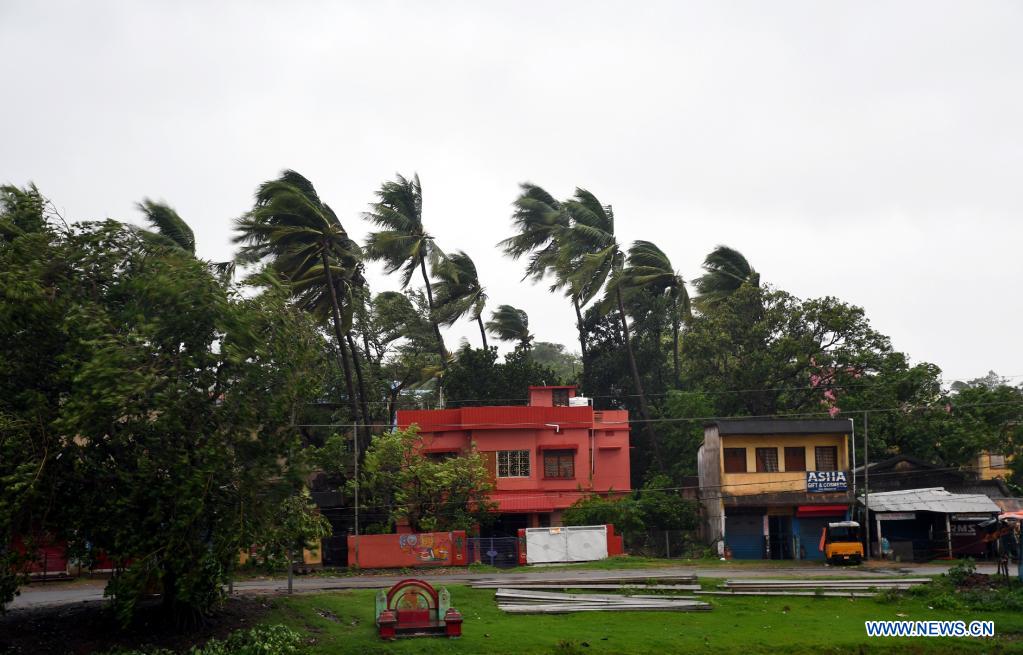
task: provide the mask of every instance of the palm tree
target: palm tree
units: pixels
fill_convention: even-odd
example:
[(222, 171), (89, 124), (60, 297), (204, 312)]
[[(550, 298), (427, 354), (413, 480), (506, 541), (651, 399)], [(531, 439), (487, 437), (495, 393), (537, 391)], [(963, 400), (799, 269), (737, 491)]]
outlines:
[(585, 366), (586, 336), (582, 312), (581, 292), (573, 285), (571, 276), (572, 266), (562, 263), (560, 236), (570, 227), (570, 217), (559, 201), (541, 187), (528, 182), (520, 184), (522, 192), (514, 202), (513, 223), (518, 233), (498, 243), (513, 260), (529, 254), (529, 259), (523, 279), (529, 278), (537, 281), (551, 273), (555, 280), (552, 290), (564, 289), (571, 300), (576, 314), (580, 346)]
[(589, 301), (603, 288), (605, 297), (599, 308), (602, 313), (610, 313), (612, 305), (617, 307), (627, 358), (647, 435), (658, 458), (659, 445), (650, 422), (650, 415), (632, 344), (623, 297), (622, 280), (626, 257), (615, 237), (613, 209), (608, 205), (602, 205), (594, 195), (585, 189), (577, 188), (574, 197), (562, 204), (571, 217), (571, 226), (560, 234), (561, 248), (559, 255), (559, 265), (566, 270), (570, 268), (573, 287), (579, 290), (583, 304)]
[(678, 272), (674, 270), (668, 257), (661, 249), (652, 242), (637, 240), (628, 250), (626, 266), (622, 274), (621, 285), (626, 290), (644, 289), (656, 295), (666, 295), (670, 300), (672, 325), (674, 378), (677, 384), (680, 377), (679, 346), (680, 327), (683, 320), (691, 315), (690, 300), (684, 280)]
[(500, 305), (492, 314), (491, 320), (486, 323), (486, 329), (501, 341), (518, 341), (518, 349), (528, 349), (534, 337), (529, 331), (528, 316), (525, 311), (509, 305)]
[[(265, 182), (257, 190), (254, 209), (235, 221), (236, 235), (232, 241), (240, 245), (239, 260), (250, 263), (265, 262), (279, 275), (289, 281), (301, 304), (312, 311), (328, 307), (342, 366), (351, 414), (357, 419), (359, 412), (348, 356), (346, 333), (351, 329), (353, 308), (352, 297), (356, 286), (361, 282), (360, 249), (347, 233), (332, 209), (320, 199), (311, 182), (295, 171), (285, 170), (278, 179)], [(369, 416), (363, 396), (362, 417), (368, 422)]]
[(366, 250), (369, 259), (385, 261), (385, 271), (390, 274), (401, 270), (402, 289), (407, 288), (417, 268), (421, 271), (425, 286), (433, 325), (438, 344), (442, 367), (446, 367), (448, 356), (436, 317), (433, 291), (427, 270), (427, 259), (434, 268), (445, 255), (436, 245), (433, 237), (425, 231), (422, 218), (422, 190), (418, 173), (410, 180), (398, 174), (396, 180), (383, 183), (377, 193), (378, 201), (372, 205), (372, 211), (364, 214), (365, 219), (384, 229), (368, 234)]
[(436, 305), (440, 323), (449, 327), (467, 314), (476, 321), (480, 330), (484, 350), (488, 347), (485, 328), (482, 317), (487, 297), (484, 287), (480, 283), (476, 267), (471, 258), (464, 251), (457, 251), (441, 261), (434, 267), (433, 273), (439, 279), (435, 284)]
[(694, 281), (697, 292), (694, 305), (703, 312), (709, 310), (733, 294), (746, 282), (755, 287), (760, 285), (760, 276), (740, 252), (727, 246), (719, 245), (707, 256), (702, 266), (706, 273)]
[[(138, 232), (150, 243), (182, 251), (190, 256), (194, 257), (196, 250), (196, 240), (192, 230), (176, 211), (165, 203), (159, 202), (146, 198), (135, 206), (142, 212), (150, 226), (150, 230), (139, 229)], [(206, 262), (209, 266), (222, 280), (227, 281), (233, 276), (235, 264), (232, 260), (225, 262)]]

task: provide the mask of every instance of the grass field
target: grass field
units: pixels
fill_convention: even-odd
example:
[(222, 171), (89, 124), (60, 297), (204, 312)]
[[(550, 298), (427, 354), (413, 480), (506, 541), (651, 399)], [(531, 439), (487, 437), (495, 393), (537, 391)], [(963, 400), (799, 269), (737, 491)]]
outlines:
[[(449, 585), (453, 605), (464, 613), (463, 639), (424, 638), (385, 643), (375, 636), (373, 590), (356, 590), (277, 599), (265, 623), (285, 623), (312, 639), (311, 653), (615, 653), (673, 653), (690, 652), (719, 654), (877, 652), (930, 653), (998, 653), (1023, 652), (1023, 612), (977, 612), (930, 609), (922, 600), (906, 599), (888, 603), (873, 599), (854, 599), (799, 597), (708, 597), (715, 609), (701, 613), (636, 612), (557, 615), (508, 616), (497, 610), (493, 591)], [(926, 639), (866, 638), (864, 621), (877, 619), (934, 620), (995, 620), (996, 639)]]

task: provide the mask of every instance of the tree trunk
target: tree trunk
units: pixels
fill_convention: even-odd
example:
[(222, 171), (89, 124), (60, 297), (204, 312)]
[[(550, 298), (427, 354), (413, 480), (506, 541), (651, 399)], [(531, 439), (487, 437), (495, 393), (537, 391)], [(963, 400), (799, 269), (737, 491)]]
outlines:
[(287, 563), (288, 585), (288, 594), (293, 594), (293, 557), (292, 550), (289, 548), (287, 551), (288, 565)]
[(658, 464), (662, 463), (660, 459), (659, 444), (653, 429), (642, 384), (631, 343), (630, 335), (623, 301), (619, 287), (616, 291), (617, 304), (621, 320), (622, 334), (635, 388), (639, 401), (641, 418), (644, 424), (645, 430)]
[(359, 416), (357, 401), (350, 367), (348, 363), (347, 350), (343, 333), (339, 302), (333, 282), (333, 276), (330, 269), (328, 257), (325, 250), (321, 255), (321, 259), (324, 266), (326, 280), (329, 291), (335, 337), (337, 341), (349, 400), (349, 405), (353, 421), (357, 421)]
[(359, 362), (357, 348), (351, 336), (350, 331), (345, 335), (351, 352), (353, 364), (359, 388), (360, 404), (363, 420), (364, 442), (368, 444), (372, 428), (370, 424), (371, 420), (371, 416), (368, 408), (367, 397), (367, 393), (361, 366)]
[(434, 314), (434, 303), (432, 289), (426, 267), (425, 258), (421, 258), (420, 262), (422, 274), (424, 280), (430, 312), (430, 319), (433, 326), (438, 343), (442, 369), (446, 370), (447, 358), (448, 355), (438, 323)]
[(476, 319), (481, 333), (483, 347), (484, 351), (488, 349), (488, 344), (484, 324), (482, 320), (481, 315), (477, 315)]
[(577, 320), (577, 328), (581, 354), (580, 358), (582, 363), (582, 385), (581, 393), (585, 394), (585, 385), (587, 380), (586, 373), (587, 366), (586, 359), (587, 350), (586, 345), (586, 335), (583, 317), (577, 295), (573, 294), (571, 297)]

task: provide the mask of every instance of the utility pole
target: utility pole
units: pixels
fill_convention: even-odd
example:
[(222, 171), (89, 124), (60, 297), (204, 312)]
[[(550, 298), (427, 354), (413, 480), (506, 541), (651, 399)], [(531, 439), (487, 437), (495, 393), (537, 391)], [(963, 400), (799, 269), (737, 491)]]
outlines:
[(865, 502), (865, 526), (866, 542), (865, 559), (869, 561), (871, 552), (870, 535), (869, 492), (869, 412), (864, 411), (864, 480)]

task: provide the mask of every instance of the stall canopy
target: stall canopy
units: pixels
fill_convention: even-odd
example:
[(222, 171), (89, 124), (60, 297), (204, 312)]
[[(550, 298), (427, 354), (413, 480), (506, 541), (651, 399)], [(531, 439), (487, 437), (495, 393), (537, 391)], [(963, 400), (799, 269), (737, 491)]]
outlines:
[[(981, 494), (953, 494), (940, 487), (872, 493), (869, 496), (869, 509), (876, 513), (921, 511), (948, 514), (962, 514), (981, 513), (997, 514), (1002, 511), (988, 496)], [(858, 503), (865, 505), (865, 499), (861, 496)]]

